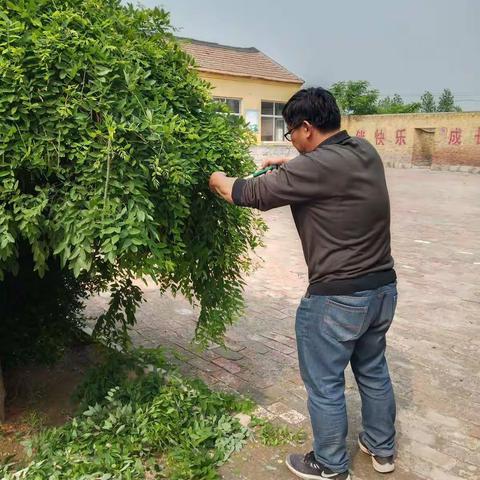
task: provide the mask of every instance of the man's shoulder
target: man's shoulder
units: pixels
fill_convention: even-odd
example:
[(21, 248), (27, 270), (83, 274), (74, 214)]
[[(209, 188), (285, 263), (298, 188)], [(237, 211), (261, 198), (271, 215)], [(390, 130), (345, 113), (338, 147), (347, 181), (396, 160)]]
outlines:
[(371, 157), (376, 159), (379, 155), (375, 147), (366, 139), (353, 136), (340, 143), (331, 144), (327, 145), (323, 145), (318, 148), (312, 153), (317, 158), (325, 158), (331, 156), (349, 156), (364, 157), (366, 158)]
[(324, 174), (335, 175), (352, 175), (360, 169), (363, 170), (377, 170), (382, 163), (381, 157), (373, 145), (365, 139), (354, 137), (350, 137), (343, 142), (334, 144), (324, 145), (305, 155), (313, 162), (313, 168), (321, 170)]

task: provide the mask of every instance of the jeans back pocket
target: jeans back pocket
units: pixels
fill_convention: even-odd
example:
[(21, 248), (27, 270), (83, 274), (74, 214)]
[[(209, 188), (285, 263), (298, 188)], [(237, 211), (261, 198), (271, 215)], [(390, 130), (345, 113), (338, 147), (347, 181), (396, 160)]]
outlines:
[[(367, 327), (365, 324), (368, 310), (368, 298), (354, 297), (343, 298), (335, 297), (331, 297), (327, 299), (326, 309), (324, 315), (324, 323), (323, 327), (326, 334), (341, 342), (349, 341), (357, 339), (363, 334)], [(364, 305), (355, 305), (352, 303), (361, 301)]]

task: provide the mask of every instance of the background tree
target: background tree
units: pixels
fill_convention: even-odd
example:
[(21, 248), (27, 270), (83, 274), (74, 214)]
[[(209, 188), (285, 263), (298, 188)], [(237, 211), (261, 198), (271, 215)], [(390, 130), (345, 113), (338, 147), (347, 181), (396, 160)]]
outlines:
[(460, 107), (455, 105), (454, 97), (450, 89), (445, 88), (439, 98), (438, 103), (437, 112), (450, 112), (461, 111)]
[(377, 113), (382, 114), (414, 113), (419, 111), (421, 106), (418, 102), (409, 103), (405, 103), (399, 94), (394, 94), (392, 98), (388, 96), (378, 101), (377, 108)]
[(258, 245), (264, 225), (251, 210), (234, 207), (216, 198), (207, 188), (210, 172), (221, 169), (231, 176), (244, 176), (255, 168), (248, 151), (253, 138), (243, 120), (220, 112), (221, 106), (211, 100), (211, 87), (196, 75), (193, 59), (183, 52), (171, 32), (168, 14), (160, 9), (139, 9), (121, 4), (120, 0), (43, 0), (39, 2), (0, 0), (0, 317), (0, 365), (25, 358), (51, 359), (83, 324), (81, 313), (83, 297), (106, 289), (111, 292), (109, 310), (96, 321), (94, 335), (108, 342), (128, 343), (128, 328), (135, 323), (135, 311), (143, 296), (134, 278), (151, 278), (161, 291), (180, 292), (201, 308), (196, 332), (198, 340), (221, 339), (227, 325), (241, 312), (243, 277), (250, 267), (250, 250)]
[(427, 91), (422, 95), (421, 100), (421, 112), (428, 113), (437, 111), (437, 108), (434, 96), (432, 94), (430, 91)]
[(343, 114), (364, 115), (373, 114), (377, 112), (377, 102), (379, 95), (378, 90), (371, 88), (369, 82), (364, 80), (358, 81), (345, 81), (334, 83), (330, 88), (330, 90), (336, 99), (340, 109)]

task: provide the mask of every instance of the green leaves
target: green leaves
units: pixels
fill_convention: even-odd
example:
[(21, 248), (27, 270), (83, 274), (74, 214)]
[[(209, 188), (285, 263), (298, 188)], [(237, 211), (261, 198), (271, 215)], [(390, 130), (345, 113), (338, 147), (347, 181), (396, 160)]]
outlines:
[(338, 104), (343, 114), (366, 115), (376, 113), (377, 107), (377, 103), (379, 96), (379, 91), (371, 87), (368, 81), (362, 80), (357, 81), (343, 81), (333, 84), (330, 88), (330, 90), (335, 97)]
[[(241, 404), (231, 395), (210, 391), (202, 382), (185, 380), (172, 370), (164, 370), (165, 364), (160, 358), (158, 349), (133, 352), (129, 357), (110, 352), (105, 362), (89, 371), (79, 393), (82, 400), (94, 400), (82, 413), (65, 426), (45, 430), (30, 442), (31, 459), (25, 469), (15, 473), (13, 469), (0, 467), (0, 475), (6, 480), (17, 478), (52, 478), (69, 480), (109, 478), (121, 480), (146, 478), (147, 472), (156, 473), (156, 478), (183, 479), (219, 479), (216, 468), (244, 445), (251, 433), (232, 416)], [(145, 374), (145, 369), (152, 360), (155, 368)]]
[[(171, 32), (167, 13), (159, 9), (141, 9), (123, 5), (119, 0), (5, 1), (0, 0), (0, 279), (14, 274), (18, 266), (19, 244), (28, 244), (38, 275), (44, 275), (50, 261), (59, 261), (65, 271), (86, 279), (84, 284), (91, 294), (110, 286), (117, 298), (96, 330), (106, 339), (124, 337), (142, 295), (128, 288), (117, 289), (115, 285), (136, 277), (152, 277), (164, 289), (179, 291), (202, 307), (198, 331), (199, 339), (219, 338), (241, 309), (242, 276), (249, 270), (251, 249), (259, 244), (263, 226), (251, 211), (239, 209), (222, 203), (208, 191), (208, 175), (220, 168), (232, 176), (243, 176), (254, 168), (248, 152), (251, 137), (243, 121), (221, 114), (211, 98), (210, 87), (191, 69), (192, 59), (182, 51)], [(122, 289), (125, 293), (122, 302), (117, 296)], [(125, 295), (135, 295), (129, 302)]]

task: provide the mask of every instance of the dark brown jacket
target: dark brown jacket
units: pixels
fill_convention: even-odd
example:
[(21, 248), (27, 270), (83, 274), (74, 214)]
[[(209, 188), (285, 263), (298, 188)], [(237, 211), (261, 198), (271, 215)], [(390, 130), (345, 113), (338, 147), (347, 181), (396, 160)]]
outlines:
[(312, 152), (299, 155), (271, 173), (251, 179), (239, 179), (234, 183), (232, 197), (236, 205), (266, 210), (290, 204), (294, 220), (301, 240), (309, 276), (309, 292), (313, 294), (328, 295), (350, 294), (356, 291), (373, 289), (396, 280), (390, 246), (390, 208), (383, 164), (375, 148), (366, 140), (349, 136), (345, 130), (327, 139)]

